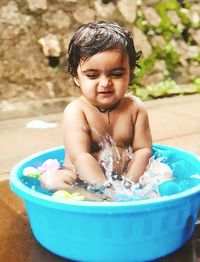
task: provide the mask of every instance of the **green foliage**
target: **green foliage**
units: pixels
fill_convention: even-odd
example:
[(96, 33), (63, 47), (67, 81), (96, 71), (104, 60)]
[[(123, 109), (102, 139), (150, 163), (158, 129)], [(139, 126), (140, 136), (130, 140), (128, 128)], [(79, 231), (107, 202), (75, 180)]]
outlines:
[(168, 91), (176, 87), (176, 82), (170, 79), (169, 79), (167, 80), (166, 80), (157, 84), (152, 84), (147, 86), (147, 90), (149, 91), (149, 95), (151, 95), (153, 97), (160, 97), (165, 95), (169, 92)]
[(200, 93), (200, 78), (197, 78), (192, 81), (192, 84), (179, 86), (180, 85), (177, 85), (175, 81), (170, 78), (168, 78), (168, 79), (159, 83), (155, 84), (148, 85), (144, 88), (142, 88), (136, 84), (136, 85), (130, 87), (130, 92), (131, 92), (138, 97), (139, 97), (144, 101), (146, 101), (152, 99), (164, 97), (168, 96), (189, 94)]
[(144, 88), (139, 87), (137, 84), (131, 87), (130, 88), (130, 89), (135, 95), (139, 97), (143, 100), (148, 100), (154, 98), (162, 97), (166, 95), (171, 90), (176, 87), (176, 82), (171, 79), (167, 79), (167, 80), (160, 82), (160, 83), (148, 85)]
[(197, 93), (200, 93), (200, 78), (197, 78), (193, 80), (193, 83), (196, 88)]
[(181, 19), (181, 21), (184, 25), (189, 26), (190, 22), (189, 18), (187, 16), (183, 11), (184, 10), (181, 9), (177, 10), (177, 13)]
[(193, 58), (192, 60), (195, 61), (200, 62), (200, 53), (198, 56)]
[(144, 74), (150, 71), (150, 70), (153, 66), (156, 60), (156, 53), (154, 53), (151, 55), (146, 59), (141, 59), (139, 63), (139, 64), (141, 68), (136, 68), (135, 71), (136, 77), (137, 75), (136, 81), (141, 78)]
[(157, 4), (156, 9), (162, 20), (161, 21), (160, 25), (156, 30), (157, 33), (162, 33), (163, 37), (168, 41), (169, 40), (173, 37), (177, 35), (178, 37), (179, 33), (180, 33), (178, 28), (172, 25), (170, 20), (168, 16), (166, 11), (169, 10), (175, 10), (175, 11), (180, 7), (176, 0), (172, 0), (164, 2), (162, 1), (161, 1)]
[[(187, 11), (194, 3), (184, 1), (184, 9), (177, 0), (160, 0), (154, 7), (161, 19), (160, 25), (156, 26), (152, 25), (146, 20), (141, 7), (141, 0), (137, 0), (137, 4), (138, 8), (137, 13), (137, 18), (135, 24), (147, 37), (147, 38), (150, 43), (152, 36), (161, 36), (166, 43), (165, 47), (153, 46), (153, 53), (147, 58), (142, 58), (139, 62), (141, 69), (134, 69), (137, 76), (134, 80), (134, 84), (130, 86), (130, 90), (145, 100), (152, 97), (156, 97), (168, 95), (170, 90), (175, 88), (176, 83), (171, 78), (176, 67), (184, 62), (183, 59), (177, 52), (172, 45), (172, 40), (181, 40), (185, 41), (189, 45), (194, 45), (194, 41), (188, 32), (188, 28), (192, 27), (195, 28), (200, 25), (193, 25), (187, 15)], [(147, 74), (149, 75), (158, 72), (154, 70), (154, 65), (157, 60), (164, 60), (166, 64), (166, 69), (162, 71), (164, 79), (161, 83), (157, 84), (144, 86), (142, 79)], [(167, 12), (171, 10), (175, 11), (180, 19), (180, 23), (177, 25), (173, 25), (167, 13)], [(198, 93), (200, 89), (199, 79), (192, 80), (193, 84), (196, 88)], [(200, 53), (198, 57), (190, 58), (190, 62), (192, 60), (200, 62)]]
[(163, 73), (167, 78), (169, 75), (173, 70), (179, 61), (180, 56), (174, 51), (173, 47), (169, 44), (165, 46), (164, 50), (158, 49), (160, 48), (155, 48), (154, 52), (146, 59), (141, 59), (139, 65), (140, 63), (141, 68), (137, 68), (135, 69), (135, 73), (137, 77), (134, 81), (139, 87), (140, 84), (140, 80), (142, 76), (151, 71), (155, 63), (158, 59), (162, 59), (166, 61), (167, 67), (167, 68)]
[(171, 73), (175, 67), (178, 63), (180, 59), (180, 57), (173, 48), (171, 44), (167, 44), (164, 49), (165, 50), (162, 50), (158, 49), (157, 52), (157, 56), (158, 58), (163, 59), (165, 60), (167, 65), (167, 68)]

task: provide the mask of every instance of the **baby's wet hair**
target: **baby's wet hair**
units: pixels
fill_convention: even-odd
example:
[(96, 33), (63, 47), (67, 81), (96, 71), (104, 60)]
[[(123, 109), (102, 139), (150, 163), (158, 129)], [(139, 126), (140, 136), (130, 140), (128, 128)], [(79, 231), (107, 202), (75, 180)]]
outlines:
[(141, 55), (142, 51), (136, 52), (134, 44), (133, 39), (129, 31), (115, 23), (107, 23), (103, 21), (97, 21), (93, 22), (90, 22), (86, 24), (81, 25), (77, 30), (71, 40), (69, 44), (68, 53), (68, 70), (72, 76), (77, 76), (77, 69), (79, 64), (81, 60), (85, 61), (94, 55), (102, 52), (108, 50), (116, 49), (120, 49), (122, 53), (127, 53), (129, 58), (129, 63), (131, 71), (138, 66), (137, 62)]

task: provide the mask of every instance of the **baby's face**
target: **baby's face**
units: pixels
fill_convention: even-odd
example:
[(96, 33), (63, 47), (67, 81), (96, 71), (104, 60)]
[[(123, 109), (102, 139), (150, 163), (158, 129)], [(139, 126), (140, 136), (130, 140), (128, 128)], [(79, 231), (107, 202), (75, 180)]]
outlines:
[(123, 97), (127, 90), (130, 80), (130, 69), (128, 55), (123, 53), (118, 49), (114, 49), (112, 50), (108, 50), (101, 53), (97, 53), (86, 61), (81, 61), (78, 67), (77, 72), (77, 77), (74, 78), (75, 84), (79, 86), (81, 90), (83, 95), (91, 104), (105, 108), (113, 105), (119, 101)]

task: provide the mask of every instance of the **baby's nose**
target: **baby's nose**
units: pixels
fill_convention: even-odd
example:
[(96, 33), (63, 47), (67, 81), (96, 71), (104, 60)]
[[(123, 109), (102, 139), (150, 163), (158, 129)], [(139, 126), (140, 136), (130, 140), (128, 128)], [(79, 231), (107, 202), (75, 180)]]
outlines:
[(103, 77), (101, 77), (100, 81), (99, 85), (100, 83), (100, 87), (106, 88), (110, 86), (111, 84), (110, 78), (105, 76)]

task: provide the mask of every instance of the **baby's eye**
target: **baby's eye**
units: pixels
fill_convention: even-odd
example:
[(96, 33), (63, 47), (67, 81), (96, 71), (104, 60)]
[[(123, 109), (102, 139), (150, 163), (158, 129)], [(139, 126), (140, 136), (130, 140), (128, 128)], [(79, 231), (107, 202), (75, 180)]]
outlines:
[(91, 73), (86, 75), (89, 79), (94, 79), (98, 78), (98, 74)]
[(118, 72), (112, 72), (111, 75), (113, 77), (117, 77), (115, 78), (120, 77), (124, 75), (124, 72), (120, 72), (122, 71)]

